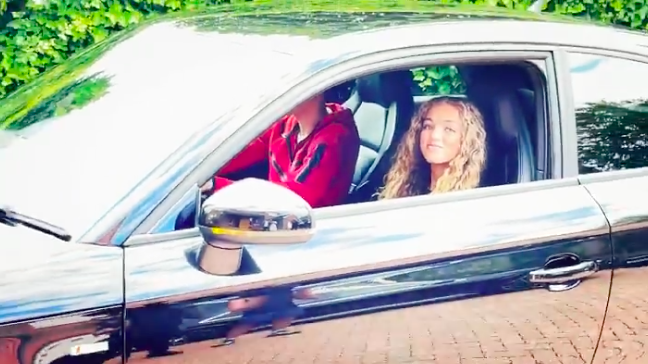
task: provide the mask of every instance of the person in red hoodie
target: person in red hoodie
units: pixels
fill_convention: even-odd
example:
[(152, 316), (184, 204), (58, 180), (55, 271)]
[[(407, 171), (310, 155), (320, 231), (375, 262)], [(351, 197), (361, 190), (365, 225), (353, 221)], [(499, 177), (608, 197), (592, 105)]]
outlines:
[[(314, 208), (344, 204), (352, 182), (360, 145), (359, 134), (351, 111), (338, 104), (324, 102), (324, 94), (319, 94), (297, 106), (292, 112), (282, 118), (260, 136), (253, 141), (241, 152), (217, 173), (221, 175), (228, 174), (251, 166), (265, 160), (269, 163), (269, 181), (286, 187), (299, 195)], [(234, 182), (217, 175), (202, 187), (203, 192), (213, 192)]]

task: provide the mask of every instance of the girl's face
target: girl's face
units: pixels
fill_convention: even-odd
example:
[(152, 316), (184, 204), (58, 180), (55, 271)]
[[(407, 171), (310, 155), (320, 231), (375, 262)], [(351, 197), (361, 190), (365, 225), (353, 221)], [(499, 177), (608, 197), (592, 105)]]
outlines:
[(431, 164), (448, 164), (460, 153), (464, 130), (464, 126), (460, 117), (460, 112), (455, 106), (445, 103), (441, 103), (432, 107), (424, 118), (420, 138), (420, 144), (421, 152), (425, 160)]

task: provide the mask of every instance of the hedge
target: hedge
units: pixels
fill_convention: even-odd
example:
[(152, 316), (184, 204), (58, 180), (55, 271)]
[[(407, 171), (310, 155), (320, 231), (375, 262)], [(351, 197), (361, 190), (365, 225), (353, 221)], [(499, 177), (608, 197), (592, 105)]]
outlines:
[[(320, 6), (344, 8), (375, 9), (395, 6), (404, 7), (415, 7), (419, 0), (323, 0), (319, 1), (305, 0), (247, 0), (0, 0), (0, 52), (0, 99), (43, 72), (64, 61), (74, 54), (104, 39), (110, 35), (154, 16), (160, 16), (172, 12), (193, 11), (218, 6), (234, 11), (262, 7), (277, 7), (302, 9)], [(648, 24), (648, 5), (646, 0), (552, 0), (545, 10), (623, 25), (638, 29), (645, 29)], [(487, 5), (516, 9), (526, 9), (532, 0), (440, 0), (439, 3), (453, 3)], [(421, 86), (426, 87), (430, 80), (453, 76), (449, 70), (421, 69), (417, 77), (421, 78)]]

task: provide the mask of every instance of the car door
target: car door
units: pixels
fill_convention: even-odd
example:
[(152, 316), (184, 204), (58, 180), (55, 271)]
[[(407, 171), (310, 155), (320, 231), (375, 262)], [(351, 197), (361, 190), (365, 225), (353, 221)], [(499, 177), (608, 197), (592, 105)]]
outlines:
[(648, 148), (645, 141), (648, 130), (648, 113), (646, 109), (648, 94), (644, 86), (647, 81), (648, 58), (632, 52), (602, 52), (598, 50), (582, 48), (565, 48), (566, 72), (570, 76), (563, 80), (571, 88), (578, 141), (578, 159), (572, 162), (578, 165), (581, 182), (602, 208), (611, 226), (614, 255), (614, 276), (609, 305), (602, 333), (601, 343), (593, 363), (643, 363), (647, 361), (646, 352), (648, 325), (648, 303), (646, 299), (646, 285), (642, 282), (647, 276), (647, 264), (646, 232), (648, 197), (646, 186), (648, 182)]
[[(611, 250), (607, 223), (598, 205), (575, 179), (480, 189), (427, 201), (427, 197), (410, 199), (348, 211), (315, 213), (299, 221), (313, 220), (318, 232), (305, 244), (245, 245), (240, 261), (224, 255), (210, 262), (210, 275), (193, 255), (205, 242), (197, 230), (170, 233), (167, 238), (141, 237), (125, 248), (126, 337), (128, 362), (193, 363), (415, 363), (425, 362), (458, 363), (508, 362), (513, 363), (588, 363), (595, 351), (607, 303), (611, 274), (609, 269)], [(268, 201), (260, 211), (253, 203), (258, 189), (240, 185), (233, 200), (230, 194), (226, 209), (271, 214), (290, 209), (286, 203)], [(275, 336), (269, 334), (272, 320), (288, 319), (291, 331)], [(248, 325), (249, 332), (237, 337), (232, 345), (223, 345), (222, 339), (235, 327)], [(262, 304), (287, 293), (293, 297), (280, 304)], [(227, 267), (232, 261), (245, 267), (230, 275)], [(290, 229), (280, 223), (276, 229)]]

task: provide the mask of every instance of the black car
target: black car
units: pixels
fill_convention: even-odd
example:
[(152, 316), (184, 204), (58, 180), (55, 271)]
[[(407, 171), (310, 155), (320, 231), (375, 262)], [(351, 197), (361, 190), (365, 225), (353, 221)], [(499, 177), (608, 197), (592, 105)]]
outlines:
[[(55, 363), (517, 363), (646, 363), (644, 349), (648, 332), (646, 273), (648, 210), (648, 38), (643, 34), (528, 12), (478, 11), (420, 3), (413, 8), (378, 11), (261, 11), (239, 14), (218, 11), (153, 21), (97, 44), (0, 101), (0, 364)], [(323, 91), (329, 101), (343, 104), (353, 112), (361, 142), (356, 171), (347, 204), (313, 209), (298, 195), (265, 179), (264, 166), (255, 166), (230, 177), (238, 181), (207, 197), (199, 188), (259, 134), (303, 100)], [(472, 101), (482, 113), (486, 135), (486, 161), (478, 189), (384, 200), (375, 198), (417, 107), (439, 96), (439, 74), (451, 74), (456, 86), (443, 92)]]

